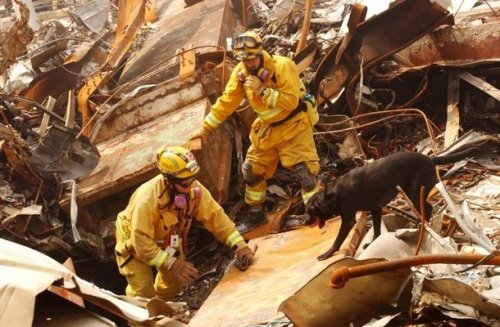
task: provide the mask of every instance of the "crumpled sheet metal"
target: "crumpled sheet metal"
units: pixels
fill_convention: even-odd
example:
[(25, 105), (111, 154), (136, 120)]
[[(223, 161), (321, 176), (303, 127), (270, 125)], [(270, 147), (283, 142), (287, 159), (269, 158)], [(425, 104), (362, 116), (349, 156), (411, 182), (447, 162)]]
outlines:
[[(358, 326), (376, 317), (410, 309), (409, 298), (412, 291), (417, 298), (422, 294), (420, 289), (411, 290), (412, 282), (405, 279), (411, 272), (410, 268), (405, 268), (388, 272), (374, 274), (350, 279), (343, 288), (328, 290), (331, 272), (343, 267), (352, 267), (375, 262), (382, 262), (378, 258), (393, 259), (404, 258), (414, 254), (419, 232), (415, 229), (398, 229), (398, 226), (404, 226), (407, 221), (396, 215), (390, 217), (386, 215), (383, 220), (382, 234), (365, 249), (358, 251), (356, 260), (351, 258), (342, 259), (333, 263), (296, 293), (285, 301), (280, 307), (280, 311), (284, 312), (297, 326), (331, 326), (333, 321), (337, 326), (348, 326), (351, 320)], [(468, 305), (491, 317), (496, 317), (499, 303), (495, 292), (485, 293), (483, 300), (488, 299), (480, 303), (480, 294), (473, 290), (466, 282), (450, 278), (455, 275), (457, 271), (465, 269), (467, 265), (447, 264), (434, 264), (426, 266), (425, 271), (432, 276), (447, 276), (443, 278), (432, 280), (424, 279), (424, 291), (436, 291), (440, 294), (448, 296), (458, 303)], [(442, 237), (427, 226), (420, 253), (424, 254), (441, 253), (458, 254), (456, 243), (451, 239)], [(390, 305), (395, 303), (402, 287), (406, 287), (399, 299), (399, 306), (397, 310)], [(366, 235), (362, 244), (372, 240), (373, 228)], [(450, 283), (457, 283), (456, 286), (450, 287)], [(500, 287), (492, 282), (492, 287)]]
[[(38, 139), (30, 144), (23, 139), (13, 133), (7, 142), (3, 143), (3, 148), (6, 154), (7, 159), (14, 169), (27, 181), (34, 185), (39, 185), (41, 181), (40, 178), (51, 180), (56, 176), (63, 181), (72, 179), (76, 179), (87, 176), (96, 166), (99, 159), (99, 153), (96, 147), (85, 137), (77, 137), (77, 132), (72, 128), (57, 124), (53, 124), (48, 128), (40, 128), (38, 132), (40, 134)], [(48, 109), (35, 103), (37, 108), (42, 110), (47, 114), (51, 114), (55, 119), (64, 120), (64, 118), (52, 112)], [(71, 119), (67, 119), (67, 125), (70, 126)], [(21, 102), (32, 103), (30, 100)]]
[(71, 283), (72, 273), (54, 260), (41, 253), (19, 244), (2, 239), (0, 239), (0, 247), (3, 249), (0, 252), (0, 284), (0, 326), (31, 326), (34, 314), (35, 302), (35, 296), (43, 291), (56, 280), (63, 279), (64, 282)]
[(109, 11), (108, 12), (109, 4), (106, 0), (96, 0), (79, 6), (75, 8), (74, 13), (88, 29), (95, 33), (100, 33), (104, 27), (108, 17)]
[[(349, 40), (348, 45), (341, 42), (328, 53), (318, 67), (314, 84), (320, 104), (324, 103), (325, 99), (337, 95), (343, 87), (347, 85), (346, 95), (351, 112), (356, 114), (357, 102), (355, 98), (355, 92), (360, 76), (360, 65), (366, 72), (377, 63), (392, 54), (400, 50), (439, 25), (446, 24), (453, 24), (453, 17), (439, 5), (428, 0), (416, 0), (412, 1), (403, 1), (383, 12), (357, 25), (354, 32), (347, 36)], [(340, 62), (335, 66), (335, 58), (340, 58)]]
[(27, 159), (33, 169), (41, 176), (48, 179), (52, 174), (58, 174), (62, 181), (70, 180), (74, 180), (88, 176), (94, 169), (97, 165), (100, 155), (95, 145), (87, 138), (83, 136), (76, 138), (76, 134), (73, 130), (56, 125), (53, 125), (48, 128), (47, 132), (41, 139), (37, 146), (31, 153)]
[(29, 25), (30, 13), (28, 8), (25, 3), (19, 2), (20, 18), (2, 35), (0, 63), (0, 76), (16, 61), (17, 56), (26, 50), (26, 46), (32, 39), (34, 35), (34, 31)]
[(446, 28), (432, 31), (407, 47), (396, 53), (394, 57), (399, 66), (397, 70), (391, 72), (387, 77), (395, 77), (407, 71), (415, 71), (433, 65), (455, 67), (470, 67), (481, 63), (500, 62), (500, 25), (497, 21), (489, 23), (460, 25), (450, 26)]
[(91, 124), (91, 115), (88, 100), (93, 93), (104, 83), (108, 81), (131, 48), (141, 27), (145, 21), (145, 4), (147, 0), (135, 1), (120, 0), (119, 3), (118, 17), (115, 41), (106, 59), (102, 65), (100, 70), (88, 78), (78, 93), (78, 107), (82, 115), (83, 135), (89, 136)]
[[(324, 232), (317, 228), (306, 227), (283, 233), (265, 236), (260, 238), (254, 239), (249, 242), (250, 247), (258, 246), (255, 257), (255, 262), (244, 272), (239, 271), (236, 267), (230, 265), (224, 276), (195, 315), (190, 321), (189, 326), (234, 327), (266, 322), (276, 317), (278, 307), (282, 301), (292, 294), (339, 256), (335, 256), (325, 261), (318, 261), (316, 257), (330, 247), (340, 227), (340, 220), (329, 223)], [(329, 288), (326, 283), (324, 289)]]
[[(46, 255), (32, 249), (0, 238), (0, 273), (1, 277), (0, 282), (0, 326), (31, 326), (34, 314), (36, 295), (44, 291), (54, 282), (58, 280), (63, 280), (63, 287), (73, 291), (88, 301), (107, 311), (143, 326), (153, 326), (154, 322), (165, 318), (161, 316), (150, 317), (147, 310), (121, 300), (91, 283), (80, 278), (61, 264)], [(163, 326), (175, 327), (181, 327), (186, 325), (168, 318), (170, 321)]]
[[(301, 289), (283, 302), (279, 308), (296, 326), (307, 327), (349, 326), (352, 321), (355, 326), (360, 326), (369, 321), (373, 317), (408, 310), (410, 297), (408, 288), (399, 299), (401, 285), (405, 285), (407, 279), (411, 272), (409, 268), (356, 278), (348, 282), (344, 288), (332, 290), (328, 284), (332, 270), (345, 266), (349, 267), (378, 261), (381, 259), (371, 259), (360, 261), (347, 257), (334, 262), (312, 279)], [(397, 302), (399, 307), (392, 306)]]
[(2, 148), (6, 156), (8, 162), (21, 177), (26, 181), (35, 186), (41, 185), (42, 181), (41, 176), (37, 175), (27, 161), (26, 156), (22, 149), (16, 141), (12, 140), (7, 140), (2, 143)]
[[(445, 278), (425, 279), (423, 291), (437, 293), (446, 297), (446, 301), (442, 303), (444, 307), (442, 311), (445, 311), (451, 307), (455, 310), (464, 314), (474, 312), (474, 315), (470, 316), (471, 319), (481, 320), (481, 315), (485, 316), (492, 319), (500, 320), (500, 303), (497, 298), (478, 293), (473, 287), (455, 278), (449, 277)], [(497, 287), (496, 291), (491, 289), (492, 294), (498, 294), (500, 291)], [(468, 310), (464, 310), (461, 306), (462, 304), (470, 308)], [(433, 305), (440, 306), (439, 302), (433, 303)], [(471, 310), (471, 307), (476, 310)]]
[[(46, 98), (50, 96), (56, 99), (64, 93), (74, 88), (78, 79), (78, 74), (86, 63), (99, 57), (100, 48), (105, 40), (102, 40), (93, 44), (85, 43), (80, 46), (75, 52), (68, 57), (63, 65), (46, 72), (40, 74), (31, 82), (29, 87), (20, 92), (20, 96), (22, 96), (42, 104)], [(19, 102), (17, 107), (22, 108), (29, 108), (28, 103)]]
[(303, 49), (293, 57), (293, 59), (297, 66), (299, 73), (305, 72), (304, 71), (308, 68), (309, 68), (319, 53), (320, 50), (318, 44), (313, 42), (309, 44)]
[(42, 213), (42, 207), (43, 206), (34, 204), (29, 206), (28, 206), (21, 209), (13, 209), (16, 211), (12, 213), (7, 217), (2, 220), (0, 224), (3, 226), (7, 226), (9, 222), (15, 220), (20, 216), (40, 216)]
[[(210, 1), (203, 1), (194, 6), (187, 7), (177, 12), (167, 13), (154, 24), (159, 28), (150, 32), (141, 49), (134, 53), (125, 66), (119, 80), (120, 84), (129, 83), (153, 67), (175, 63), (175, 56), (179, 51), (193, 48), (198, 53), (212, 52), (226, 48), (226, 38), (232, 37), (237, 26), (230, 0), (212, 0)], [(162, 75), (158, 81), (153, 80), (154, 76), (149, 76), (145, 83), (157, 83), (165, 80)], [(164, 62), (171, 59), (168, 63)]]
[[(191, 132), (190, 126), (194, 126), (203, 119), (206, 109), (209, 105), (208, 100), (203, 100), (186, 108), (169, 113), (155, 120), (112, 138), (97, 145), (101, 156), (100, 160), (96, 168), (90, 175), (79, 182), (77, 195), (79, 205), (85, 205), (128, 188), (154, 176), (158, 173), (155, 163), (155, 153), (161, 146), (165, 146), (182, 144), (188, 137)], [(63, 209), (67, 207), (69, 198), (65, 197), (59, 202)]]

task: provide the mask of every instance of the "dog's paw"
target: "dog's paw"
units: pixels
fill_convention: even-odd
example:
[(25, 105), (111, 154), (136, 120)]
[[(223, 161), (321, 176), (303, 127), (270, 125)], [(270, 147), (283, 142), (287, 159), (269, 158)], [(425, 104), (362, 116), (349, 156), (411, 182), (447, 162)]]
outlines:
[(318, 261), (322, 261), (327, 259), (331, 257), (336, 251), (328, 251), (324, 253), (317, 257), (317, 259)]

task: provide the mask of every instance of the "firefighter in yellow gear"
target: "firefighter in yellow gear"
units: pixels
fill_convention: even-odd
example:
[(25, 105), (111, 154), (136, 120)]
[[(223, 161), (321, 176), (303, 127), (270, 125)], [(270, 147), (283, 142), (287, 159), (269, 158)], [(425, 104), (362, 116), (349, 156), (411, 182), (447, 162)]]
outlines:
[(235, 38), (233, 44), (233, 56), (240, 61), (233, 70), (223, 93), (217, 100), (205, 118), (201, 128), (190, 139), (200, 138), (206, 142), (208, 136), (238, 108), (241, 102), (245, 97), (257, 117), (252, 126), (249, 137), (251, 143), (241, 170), (246, 182), (245, 201), (249, 208), (248, 216), (255, 220), (255, 226), (266, 221), (262, 205), (266, 197), (267, 179), (272, 177), (280, 160), (283, 167), (291, 171), (301, 184), (302, 197), (304, 204), (318, 191), (317, 176), (319, 169), (319, 161), (313, 137), (313, 127), (318, 118), (313, 97), (307, 94), (299, 75), (298, 68), (290, 58), (276, 55), (272, 56), (263, 49), (261, 37), (253, 31), (248, 31)]
[[(150, 298), (157, 297), (164, 300), (171, 300), (180, 290), (182, 285), (192, 283), (199, 275), (198, 271), (192, 263), (186, 261), (187, 237), (193, 218), (198, 221), (221, 242), (236, 250), (236, 257), (251, 263), (253, 259), (253, 253), (222, 208), (213, 198), (210, 193), (195, 177), (200, 168), (193, 154), (183, 147), (169, 147), (160, 149), (157, 154), (157, 164), (160, 174), (143, 184), (133, 193), (126, 208), (118, 214), (116, 222), (116, 242), (115, 251), (119, 272), (126, 277), (128, 284), (126, 288), (126, 295)], [(157, 268), (157, 273), (154, 280), (152, 268)]]

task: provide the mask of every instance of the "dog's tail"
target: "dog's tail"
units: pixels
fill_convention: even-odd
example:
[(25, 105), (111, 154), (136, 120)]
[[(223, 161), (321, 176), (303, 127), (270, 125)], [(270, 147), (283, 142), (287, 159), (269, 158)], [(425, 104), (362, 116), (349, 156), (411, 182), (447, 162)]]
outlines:
[(447, 164), (456, 162), (463, 159), (472, 157), (478, 154), (479, 150), (478, 148), (466, 148), (468, 149), (463, 149), (453, 152), (449, 154), (433, 157), (431, 158), (433, 161), (435, 165)]
[(500, 150), (500, 138), (497, 136), (484, 136), (474, 141), (467, 144), (460, 146), (452, 151), (447, 151), (447, 153), (433, 157), (431, 158), (436, 165), (444, 164), (453, 163), (466, 158), (471, 158), (477, 156), (485, 156), (489, 155), (498, 154)]

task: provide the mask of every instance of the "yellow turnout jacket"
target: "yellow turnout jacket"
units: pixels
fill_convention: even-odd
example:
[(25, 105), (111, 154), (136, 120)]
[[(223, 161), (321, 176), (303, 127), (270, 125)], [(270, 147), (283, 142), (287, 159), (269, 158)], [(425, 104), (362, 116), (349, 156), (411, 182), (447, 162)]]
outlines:
[[(297, 108), (299, 101), (305, 94), (305, 88), (301, 80), (296, 66), (291, 58), (276, 55), (271, 57), (266, 51), (263, 51), (263, 69), (267, 71), (267, 77), (262, 83), (263, 88), (261, 92), (244, 89), (244, 78), (249, 74), (241, 61), (233, 70), (223, 93), (211, 108), (210, 112), (205, 118), (203, 124), (208, 130), (213, 131), (233, 113), (239, 106), (245, 95), (250, 105), (257, 115), (258, 119), (267, 124), (280, 121), (286, 118), (293, 110)], [(297, 115), (306, 115), (306, 112), (301, 112)]]
[(138, 259), (152, 266), (161, 267), (166, 261), (169, 255), (165, 248), (170, 246), (171, 236), (178, 235), (180, 243), (178, 248), (183, 256), (182, 243), (185, 239), (193, 218), (202, 223), (205, 228), (214, 235), (216, 239), (230, 247), (246, 243), (231, 220), (225, 213), (223, 209), (213, 198), (207, 189), (196, 180), (191, 187), (199, 189), (199, 197), (192, 191), (188, 201), (189, 205), (185, 209), (179, 210), (173, 204), (167, 205), (170, 201), (169, 193), (165, 190), (167, 186), (161, 174), (142, 184), (133, 194), (126, 208), (118, 214), (116, 224), (117, 252), (125, 247)]

